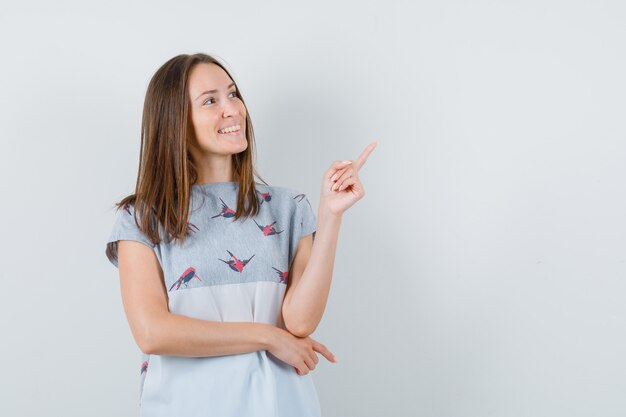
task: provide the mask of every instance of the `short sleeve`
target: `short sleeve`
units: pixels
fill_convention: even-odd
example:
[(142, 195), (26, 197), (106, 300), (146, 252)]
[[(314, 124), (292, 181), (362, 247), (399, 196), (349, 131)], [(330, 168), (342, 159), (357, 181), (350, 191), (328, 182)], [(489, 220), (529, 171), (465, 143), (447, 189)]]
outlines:
[[(144, 244), (154, 250), (155, 246), (141, 230), (135, 221), (134, 214), (134, 206), (127, 204), (117, 211), (115, 221), (106, 245), (106, 255), (109, 260), (114, 266), (119, 268), (118, 263), (118, 240), (133, 240)], [(136, 220), (140, 221), (139, 213)]]
[(296, 203), (295, 218), (296, 218), (295, 233), (296, 241), (303, 237), (316, 231), (317, 221), (315, 213), (309, 200), (305, 194), (298, 194), (302, 197), (296, 199)]
[(290, 265), (297, 248), (298, 243), (301, 238), (310, 234), (315, 233), (317, 226), (317, 219), (313, 208), (307, 196), (304, 193), (292, 192), (295, 207), (292, 219), (291, 241), (289, 261)]

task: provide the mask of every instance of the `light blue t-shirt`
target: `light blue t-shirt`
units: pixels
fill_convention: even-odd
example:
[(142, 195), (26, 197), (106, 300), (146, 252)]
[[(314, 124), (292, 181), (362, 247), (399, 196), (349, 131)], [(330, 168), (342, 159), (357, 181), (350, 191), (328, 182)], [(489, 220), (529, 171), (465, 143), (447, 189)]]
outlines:
[[(257, 191), (262, 202), (258, 216), (234, 220), (239, 182), (216, 182), (192, 186), (189, 219), (190, 232), (182, 248), (177, 240), (153, 245), (138, 227), (133, 218), (134, 209), (131, 204), (119, 210), (107, 244), (107, 257), (117, 267), (117, 240), (136, 240), (153, 249), (163, 271), (170, 312), (207, 321), (268, 323), (285, 329), (281, 308), (286, 289), (289, 270), (300, 238), (315, 232), (317, 223), (314, 211), (306, 195), (290, 188), (256, 183)], [(320, 417), (321, 409), (311, 373), (299, 376), (294, 367), (280, 360), (266, 350), (240, 354), (205, 357), (191, 357), (142, 354), (140, 370), (140, 415), (152, 417), (231, 417)]]

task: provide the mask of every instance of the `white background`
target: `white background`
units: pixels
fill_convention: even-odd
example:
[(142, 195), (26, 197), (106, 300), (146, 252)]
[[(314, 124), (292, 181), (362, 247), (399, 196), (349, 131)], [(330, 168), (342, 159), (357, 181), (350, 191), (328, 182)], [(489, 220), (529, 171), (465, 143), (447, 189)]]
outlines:
[(113, 204), (133, 190), (137, 169), (143, 99), (150, 76), (169, 58), (182, 53), (206, 52), (223, 60), (233, 74), (248, 105), (257, 136), (259, 173), (271, 184), (302, 188), (317, 205), (322, 173), (334, 159), (354, 159), (369, 142), (381, 140), (360, 173), (367, 195), (344, 214), (330, 298), (325, 315), (313, 337), (327, 345), (339, 358), (335, 365), (322, 358), (313, 373), (325, 417), (364, 416), (486, 417), (626, 416), (626, 303), (626, 199), (625, 188), (626, 6), (621, 1), (439, 1), (319, 1), (297, 4), (293, 1), (235, 2), (33, 2), (3, 6), (0, 15), (0, 139), (2, 245), (0, 307), (0, 414), (7, 416), (131, 416), (137, 413), (140, 352), (133, 339), (121, 305), (118, 271), (107, 261), (103, 250), (114, 219)]

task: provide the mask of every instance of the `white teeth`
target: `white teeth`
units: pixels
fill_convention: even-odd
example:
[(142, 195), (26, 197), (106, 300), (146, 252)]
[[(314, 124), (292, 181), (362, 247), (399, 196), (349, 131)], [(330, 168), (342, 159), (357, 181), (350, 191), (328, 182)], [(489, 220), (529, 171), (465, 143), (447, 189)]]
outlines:
[(218, 132), (219, 133), (229, 133), (237, 131), (241, 130), (240, 129), (240, 125), (236, 125), (224, 129), (220, 131), (219, 129)]

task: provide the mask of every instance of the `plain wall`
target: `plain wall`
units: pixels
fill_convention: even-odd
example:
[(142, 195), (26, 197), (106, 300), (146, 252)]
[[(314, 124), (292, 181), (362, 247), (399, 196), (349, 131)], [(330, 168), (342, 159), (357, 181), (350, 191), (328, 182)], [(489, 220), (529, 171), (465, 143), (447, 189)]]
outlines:
[(324, 319), (312, 337), (327, 345), (339, 357), (336, 365), (322, 358), (313, 373), (325, 417), (368, 416), (487, 417), (626, 416), (626, 263), (626, 124), (626, 46), (625, 3), (618, 1), (438, 1), (197, 2), (44, 2), (4, 5), (0, 17), (2, 60), (0, 67), (0, 192), (2, 196), (0, 416), (137, 416), (140, 352), (133, 339), (121, 303), (118, 272), (107, 260), (103, 250), (114, 220), (113, 204), (133, 191), (137, 172), (142, 106), (149, 78), (166, 60), (181, 53), (203, 52), (219, 56), (233, 73), (249, 107), (256, 134), (258, 171), (271, 184), (298, 187), (317, 205), (322, 174), (334, 159), (354, 159), (370, 141), (381, 141), (359, 174), (367, 195), (344, 214), (330, 297)]

